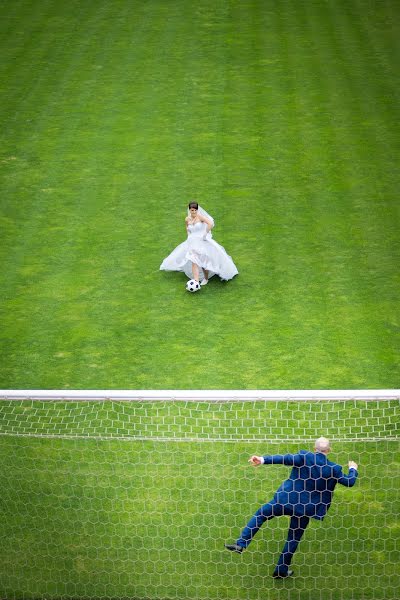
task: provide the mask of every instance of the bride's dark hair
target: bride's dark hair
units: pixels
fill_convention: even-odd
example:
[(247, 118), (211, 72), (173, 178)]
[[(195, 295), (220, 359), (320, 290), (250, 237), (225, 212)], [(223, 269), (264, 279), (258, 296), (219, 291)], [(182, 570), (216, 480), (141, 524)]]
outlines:
[(188, 206), (189, 210), (191, 208), (196, 208), (194, 209), (198, 210), (198, 203), (193, 201), (194, 202), (190, 202)]

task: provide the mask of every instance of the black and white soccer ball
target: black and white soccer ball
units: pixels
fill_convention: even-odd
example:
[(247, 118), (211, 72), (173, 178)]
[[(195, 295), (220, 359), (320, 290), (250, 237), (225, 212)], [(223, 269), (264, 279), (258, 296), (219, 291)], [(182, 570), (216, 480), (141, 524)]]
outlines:
[(186, 290), (190, 292), (196, 292), (200, 290), (200, 286), (199, 282), (194, 279), (192, 279), (188, 281), (186, 285)]

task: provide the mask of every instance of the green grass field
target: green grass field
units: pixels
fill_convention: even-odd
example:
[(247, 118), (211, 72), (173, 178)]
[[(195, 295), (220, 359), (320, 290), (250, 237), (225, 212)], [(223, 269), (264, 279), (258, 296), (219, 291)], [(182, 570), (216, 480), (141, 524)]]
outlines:
[[(398, 85), (400, 5), (394, 0), (197, 0), (69, 0), (0, 0), (0, 180), (1, 270), (0, 388), (55, 389), (205, 389), (394, 388), (399, 387), (399, 121)], [(197, 198), (216, 219), (215, 238), (232, 256), (241, 274), (228, 284), (215, 280), (197, 295), (185, 294), (183, 274), (158, 272), (162, 260), (185, 236), (183, 222), (187, 200)]]
[[(0, 597), (9, 600), (92, 598), (170, 600), (398, 600), (400, 552), (398, 531), (400, 526), (398, 415), (399, 402), (276, 402), (208, 404), (188, 403), (60, 402), (0, 401)], [(329, 514), (322, 523), (314, 521), (308, 528), (293, 561), (295, 578), (277, 582), (270, 577), (285, 540), (288, 518), (275, 519), (263, 527), (246, 553), (240, 556), (228, 554), (223, 545), (234, 540), (255, 509), (270, 498), (290, 470), (282, 465), (255, 469), (246, 464), (250, 454), (282, 453), (312, 448), (312, 439), (322, 432), (334, 438), (332, 459), (346, 466), (350, 459), (359, 463), (359, 481), (351, 490), (338, 485)], [(231, 442), (221, 441), (231, 430), (232, 422), (237, 424)], [(181, 435), (182, 441), (171, 441), (172, 435)], [(264, 430), (264, 442), (258, 435)], [(116, 434), (125, 439), (111, 439)]]
[[(0, 388), (81, 389), (208, 389), (399, 388), (399, 115), (398, 90), (400, 10), (396, 0), (69, 0), (0, 0), (0, 300)], [(224, 422), (215, 406), (193, 423), (183, 411), (143, 407), (126, 422), (126, 404), (106, 406), (104, 414), (89, 405), (47, 403), (39, 407), (23, 402), (0, 405), (0, 597), (15, 600), (89, 598), (175, 600), (397, 600), (399, 591), (399, 500), (396, 486), (399, 458), (397, 404), (377, 417), (378, 406), (334, 405), (325, 421), (305, 405), (268, 412), (271, 445), (266, 448), (254, 415), (236, 409)], [(309, 528), (294, 561), (296, 578), (278, 583), (269, 578), (285, 537), (286, 519), (274, 520), (241, 558), (223, 551), (224, 542), (233, 540), (256, 507), (270, 497), (287, 473), (285, 468), (254, 470), (245, 465), (249, 453), (296, 450), (322, 431), (336, 438), (334, 458), (345, 465), (351, 457), (360, 463), (360, 480), (352, 490), (338, 489), (328, 519)], [(158, 272), (161, 261), (184, 237), (185, 206), (194, 197), (216, 218), (214, 236), (232, 256), (241, 274), (228, 284), (215, 280), (197, 295), (185, 293), (183, 274)], [(152, 440), (155, 425), (162, 439), (182, 428), (184, 441)], [(253, 443), (236, 439), (244, 426)], [(221, 431), (229, 432), (231, 442), (223, 442)]]

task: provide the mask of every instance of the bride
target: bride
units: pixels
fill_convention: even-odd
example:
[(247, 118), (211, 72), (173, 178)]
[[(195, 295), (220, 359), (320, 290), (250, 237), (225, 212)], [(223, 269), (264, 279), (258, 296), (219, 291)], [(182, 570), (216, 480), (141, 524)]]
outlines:
[(215, 226), (213, 218), (195, 202), (190, 202), (188, 208), (188, 215), (185, 220), (188, 237), (186, 241), (177, 246), (167, 258), (161, 263), (160, 270), (177, 271), (184, 271), (188, 278), (193, 278), (203, 286), (207, 284), (210, 277), (216, 274), (223, 280), (230, 280), (239, 272), (231, 258), (226, 252), (224, 248), (212, 239), (211, 229)]

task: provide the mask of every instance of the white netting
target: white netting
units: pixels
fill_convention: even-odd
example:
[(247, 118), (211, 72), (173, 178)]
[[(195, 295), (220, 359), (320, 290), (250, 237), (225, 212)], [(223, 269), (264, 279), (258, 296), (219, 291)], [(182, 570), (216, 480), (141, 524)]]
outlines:
[(10, 397), (4, 394), (1, 404), (0, 434), (60, 437), (83, 437), (109, 439), (244, 441), (293, 441), (314, 440), (316, 431), (323, 430), (327, 436), (338, 440), (357, 439), (371, 441), (377, 439), (396, 439), (399, 433), (399, 399), (395, 397), (381, 398), (372, 397), (367, 398), (299, 399), (295, 397), (287, 399), (264, 398), (254, 399), (219, 399), (207, 400), (205, 392), (203, 399), (166, 398), (125, 400), (106, 398), (89, 399), (61, 398), (56, 400), (49, 398)]
[[(37, 395), (15, 398), (0, 398), (0, 451), (1, 497), (0, 598), (78, 598), (197, 599), (314, 600), (397, 599), (399, 583), (399, 494), (398, 489), (399, 451), (399, 397), (352, 399), (239, 399), (139, 399), (37, 399)], [(224, 550), (224, 543), (232, 543), (255, 510), (270, 498), (291, 470), (284, 466), (249, 467), (247, 461), (249, 454), (278, 454), (313, 448), (313, 440), (321, 434), (331, 438), (333, 446), (332, 458), (346, 469), (349, 459), (359, 463), (359, 481), (351, 490), (337, 486), (330, 511), (323, 522), (311, 522), (292, 561), (296, 577), (281, 581), (270, 578), (285, 539), (288, 525), (285, 516), (265, 524), (246, 553), (236, 556)]]

